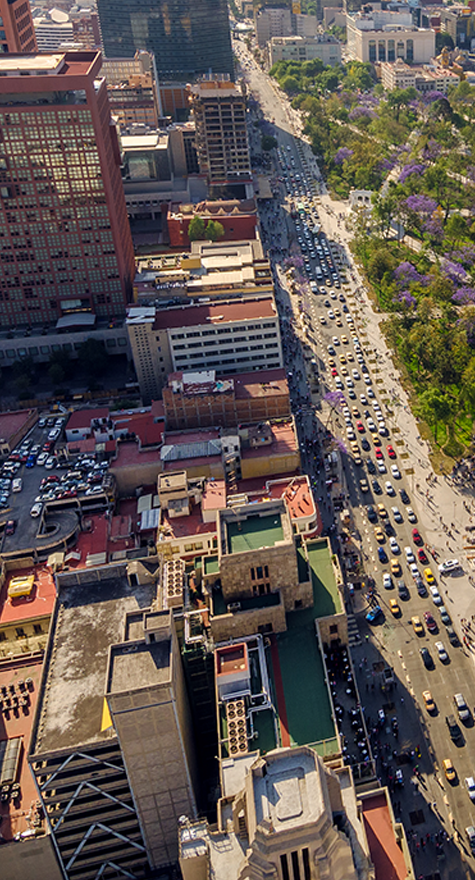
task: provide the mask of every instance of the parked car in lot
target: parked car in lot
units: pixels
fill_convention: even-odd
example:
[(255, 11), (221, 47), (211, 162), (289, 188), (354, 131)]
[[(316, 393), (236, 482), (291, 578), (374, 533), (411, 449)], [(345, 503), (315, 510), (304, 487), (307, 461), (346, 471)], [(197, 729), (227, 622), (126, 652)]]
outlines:
[(13, 520), (8, 520), (5, 527), (5, 534), (9, 536), (13, 535), (15, 532), (17, 524), (17, 520), (11, 519)]
[(43, 504), (40, 502), (36, 502), (32, 507), (30, 510), (30, 516), (35, 518), (40, 516), (42, 512), (43, 508)]

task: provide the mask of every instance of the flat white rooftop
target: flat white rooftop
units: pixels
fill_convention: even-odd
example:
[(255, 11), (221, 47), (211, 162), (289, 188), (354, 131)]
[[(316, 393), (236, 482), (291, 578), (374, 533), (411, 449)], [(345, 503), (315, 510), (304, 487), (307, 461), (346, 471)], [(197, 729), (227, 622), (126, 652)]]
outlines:
[(32, 75), (38, 72), (52, 74), (59, 72), (64, 62), (65, 57), (64, 53), (53, 53), (55, 54), (17, 55), (4, 55), (0, 56), (0, 72), (4, 75), (14, 75), (18, 72), (23, 72), (27, 71)]

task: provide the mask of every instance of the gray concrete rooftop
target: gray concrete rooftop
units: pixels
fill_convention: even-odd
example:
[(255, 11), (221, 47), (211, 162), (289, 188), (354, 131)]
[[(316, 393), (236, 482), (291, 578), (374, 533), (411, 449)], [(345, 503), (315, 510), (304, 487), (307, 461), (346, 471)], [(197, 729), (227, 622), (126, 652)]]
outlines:
[(156, 594), (152, 585), (130, 587), (125, 576), (98, 582), (91, 576), (91, 582), (62, 588), (58, 600), (57, 612), (53, 618), (50, 639), (51, 655), (38, 702), (38, 712), (35, 736), (31, 747), (34, 754), (48, 753), (61, 749), (72, 749), (110, 738), (111, 730), (101, 730), (103, 714), (109, 646), (124, 639), (125, 613), (149, 608)]
[(162, 641), (149, 644), (142, 643), (130, 646), (126, 643), (121, 645), (114, 645), (111, 652), (108, 688), (108, 693), (121, 693), (159, 684), (164, 684), (170, 681), (171, 673), (171, 638), (167, 638)]

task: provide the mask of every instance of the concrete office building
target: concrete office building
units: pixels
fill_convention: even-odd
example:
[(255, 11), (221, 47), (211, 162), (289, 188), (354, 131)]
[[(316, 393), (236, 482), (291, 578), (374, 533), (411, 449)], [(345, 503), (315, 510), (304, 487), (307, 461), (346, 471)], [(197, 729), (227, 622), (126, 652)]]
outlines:
[(196, 143), (200, 172), (206, 175), (210, 185), (237, 186), (244, 190), (242, 196), (251, 197), (253, 193), (251, 187), (252, 173), (246, 123), (246, 104), (244, 95), (234, 83), (224, 80), (207, 80), (190, 87), (191, 106), (196, 129)]
[(52, 52), (56, 51), (64, 44), (72, 44), (74, 41), (74, 36), (73, 25), (67, 13), (58, 8), (54, 8), (50, 11), (46, 11), (43, 15), (35, 15), (33, 19), (35, 31), (37, 47), (40, 52)]
[(100, 568), (64, 573), (57, 576), (58, 594), (45, 661), (45, 673), (40, 691), (29, 759), (63, 874), (69, 880), (92, 880), (97, 877), (120, 876), (144, 878), (151, 868), (174, 863), (177, 857), (177, 821), (184, 812), (196, 815), (194, 788), (195, 771), (190, 719), (178, 644), (170, 611), (156, 612), (152, 608), (157, 592), (153, 584), (130, 586), (125, 563)]
[(2, 136), (0, 155), (0, 234), (0, 294), (2, 327), (47, 324), (73, 312), (89, 312), (106, 317), (123, 314), (130, 294), (135, 265), (133, 248), (120, 173), (120, 157), (115, 129), (110, 123), (110, 111), (105, 80), (100, 78), (101, 56), (99, 52), (79, 51), (49, 55), (5, 56), (0, 59), (0, 125)]
[(407, 62), (420, 64), (429, 62), (435, 55), (435, 32), (430, 29), (417, 28), (412, 23), (412, 17), (410, 13), (383, 11), (377, 11), (367, 14), (360, 13), (354, 16), (347, 15), (347, 46), (350, 57), (361, 62), (394, 62), (399, 58)]
[(257, 750), (222, 762), (222, 797), (218, 805), (218, 824), (213, 828), (204, 821), (194, 823), (184, 819), (179, 828), (180, 866), (184, 880), (205, 880), (210, 875), (231, 880), (246, 878), (253, 880), (267, 876), (282, 878), (344, 878), (348, 880), (375, 880), (364, 824), (359, 816), (356, 797), (350, 769), (335, 763), (333, 768), (325, 764), (315, 751), (305, 745), (290, 749), (276, 749), (260, 757)]
[(227, 4), (225, 0), (152, 0), (147, 7), (131, 4), (126, 0), (98, 0), (98, 9), (105, 52), (108, 58), (133, 57), (137, 50), (144, 49), (154, 53), (157, 73), (160, 80), (189, 81), (210, 71), (234, 76), (234, 69)]
[(1, 21), (0, 34), (0, 54), (30, 53), (36, 51), (37, 47), (29, 0), (0, 0), (0, 17)]
[(142, 395), (148, 400), (158, 396), (168, 374), (173, 372), (215, 369), (222, 375), (283, 368), (283, 358), (278, 315), (273, 295), (263, 298), (181, 306), (173, 308), (131, 307), (128, 314), (127, 325), (134, 364)]
[(280, 7), (282, 8), (263, 7), (256, 12), (255, 19), (255, 26), (258, 44), (260, 47), (264, 47), (273, 37), (291, 36), (292, 32), (291, 13), (290, 8)]
[(328, 34), (323, 34), (316, 37), (293, 36), (287, 37), (273, 37), (270, 43), (270, 62), (271, 66), (280, 61), (307, 61), (317, 59), (321, 60), (325, 65), (335, 66), (341, 63), (341, 45), (336, 38)]

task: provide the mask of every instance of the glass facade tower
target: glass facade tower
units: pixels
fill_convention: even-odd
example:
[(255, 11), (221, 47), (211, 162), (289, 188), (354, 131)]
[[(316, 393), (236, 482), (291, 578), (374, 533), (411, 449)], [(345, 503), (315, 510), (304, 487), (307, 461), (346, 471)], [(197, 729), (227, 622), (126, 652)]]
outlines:
[(133, 57), (137, 50), (144, 49), (154, 53), (158, 77), (162, 80), (172, 80), (187, 81), (208, 72), (228, 74), (233, 78), (234, 71), (227, 4), (225, 0), (146, 0), (137, 5), (126, 0), (98, 0), (98, 9), (106, 58)]

